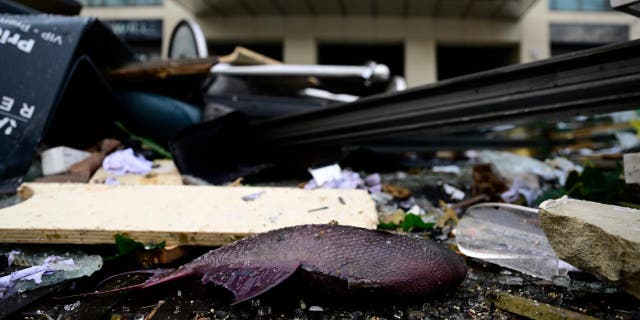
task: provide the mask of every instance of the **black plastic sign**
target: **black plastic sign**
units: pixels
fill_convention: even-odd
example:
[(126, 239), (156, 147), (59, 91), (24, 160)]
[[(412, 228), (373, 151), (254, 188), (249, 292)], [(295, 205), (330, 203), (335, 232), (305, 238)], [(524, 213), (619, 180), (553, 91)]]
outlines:
[(51, 121), (71, 77), (69, 73), (79, 56), (86, 55), (100, 68), (119, 65), (132, 59), (130, 53), (114, 35), (103, 25), (93, 18), (83, 17), (69, 17), (46, 15), (0, 15), (0, 194), (14, 192), (21, 182), (31, 163), (35, 148)]

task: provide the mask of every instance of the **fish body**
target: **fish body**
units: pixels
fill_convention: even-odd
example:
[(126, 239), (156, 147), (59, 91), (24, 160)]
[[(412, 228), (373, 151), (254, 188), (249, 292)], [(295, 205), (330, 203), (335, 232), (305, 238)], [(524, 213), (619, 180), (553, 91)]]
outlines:
[(405, 297), (414, 297), (454, 288), (462, 282), (466, 275), (466, 267), (462, 258), (449, 249), (435, 242), (386, 232), (339, 225), (304, 225), (274, 230), (249, 237), (211, 251), (174, 271), (152, 277), (139, 287), (145, 288), (175, 279), (191, 276), (200, 276), (204, 284), (211, 283), (224, 287), (234, 294), (234, 304), (250, 299), (276, 286), (291, 276), (298, 270), (314, 275), (314, 279), (333, 283), (337, 281), (345, 284), (348, 291), (359, 292), (363, 291)]

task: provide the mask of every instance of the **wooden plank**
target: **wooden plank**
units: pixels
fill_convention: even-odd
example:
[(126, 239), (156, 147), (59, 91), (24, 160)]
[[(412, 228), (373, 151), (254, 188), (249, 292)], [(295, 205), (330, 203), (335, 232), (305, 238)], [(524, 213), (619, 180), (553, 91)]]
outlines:
[(599, 318), (593, 317), (566, 309), (564, 309), (537, 301), (503, 292), (494, 291), (487, 294), (487, 300), (498, 308), (531, 319), (542, 320), (572, 319), (577, 320), (599, 320)]
[[(182, 186), (152, 185), (142, 186), (114, 186), (90, 184), (34, 184), (24, 184), (19, 192), (27, 200), (17, 205), (0, 210), (0, 243), (69, 243), (84, 244), (113, 243), (115, 233), (122, 233), (144, 243), (166, 241), (168, 245), (202, 245), (213, 246), (222, 245), (247, 235), (298, 224), (327, 223), (336, 220), (339, 224), (375, 228), (378, 220), (374, 202), (365, 190), (305, 190), (293, 188), (250, 187)], [(259, 197), (252, 201), (246, 201), (241, 198), (261, 192)]]
[(209, 75), (209, 71), (216, 62), (215, 58), (197, 58), (193, 59), (158, 60), (149, 62), (136, 62), (108, 72), (107, 76), (110, 81), (117, 84), (128, 83), (137, 83), (147, 81), (155, 81), (162, 80), (173, 77), (183, 77), (187, 76), (198, 77), (205, 77)]
[(227, 55), (218, 57), (220, 62), (235, 65), (250, 65), (273, 64), (280, 64), (281, 62), (253, 51), (244, 47), (236, 46), (233, 52)]

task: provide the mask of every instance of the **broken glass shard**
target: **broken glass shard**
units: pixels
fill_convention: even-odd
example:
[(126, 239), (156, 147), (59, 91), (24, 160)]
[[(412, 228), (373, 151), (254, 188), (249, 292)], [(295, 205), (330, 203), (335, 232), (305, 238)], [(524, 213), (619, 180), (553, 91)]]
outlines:
[(72, 279), (91, 275), (102, 267), (102, 257), (95, 255), (89, 255), (79, 252), (32, 252), (21, 250), (14, 250), (4, 253), (0, 251), (0, 254), (11, 257), (11, 263), (10, 267), (19, 269), (14, 269), (5, 275), (0, 274), (0, 299), (3, 299), (16, 293), (20, 293), (25, 291), (56, 284), (68, 279)]
[(571, 271), (577, 271), (574, 267), (559, 259), (553, 250), (542, 229), (537, 209), (514, 205), (499, 203), (485, 203), (470, 207), (457, 226), (456, 237), (458, 248), (463, 254), (547, 280), (552, 280), (555, 276), (564, 275)]

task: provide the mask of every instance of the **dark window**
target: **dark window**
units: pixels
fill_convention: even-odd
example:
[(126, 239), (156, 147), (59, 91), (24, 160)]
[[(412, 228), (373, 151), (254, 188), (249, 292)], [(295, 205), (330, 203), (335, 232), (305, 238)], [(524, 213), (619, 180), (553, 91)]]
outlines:
[(131, 50), (138, 59), (142, 61), (157, 60), (161, 59), (161, 43), (137, 42), (127, 43)]
[(139, 59), (145, 60), (159, 59), (161, 56), (161, 44), (162, 40), (163, 24), (162, 20), (156, 19), (150, 19), (148, 20), (107, 20), (103, 21), (113, 30), (113, 32), (125, 42)]
[(551, 55), (557, 55), (579, 51), (594, 48), (599, 46), (627, 41), (629, 40), (629, 27), (625, 25), (591, 24), (551, 24), (550, 29)]
[(163, 0), (79, 0), (84, 6), (93, 7), (99, 7), (128, 6), (154, 6), (163, 4)]
[(550, 26), (550, 39), (551, 43), (575, 44), (583, 44), (600, 45), (628, 41), (629, 39), (629, 25), (605, 24), (578, 24), (564, 23), (560, 24), (552, 23)]
[(241, 46), (276, 60), (283, 61), (283, 44), (280, 42), (258, 42), (260, 43), (253, 42), (249, 43), (245, 42), (229, 43), (211, 43), (211, 42), (206, 45), (208, 45), (209, 55), (220, 56), (226, 55), (232, 53), (236, 46)]
[(611, 10), (610, 4), (609, 0), (549, 0), (549, 7), (551, 10), (570, 11), (607, 11)]
[(442, 80), (464, 75), (488, 70), (516, 63), (519, 50), (516, 46), (484, 46), (480, 47), (464, 46), (451, 46), (439, 45), (437, 48), (437, 66), (438, 80)]

